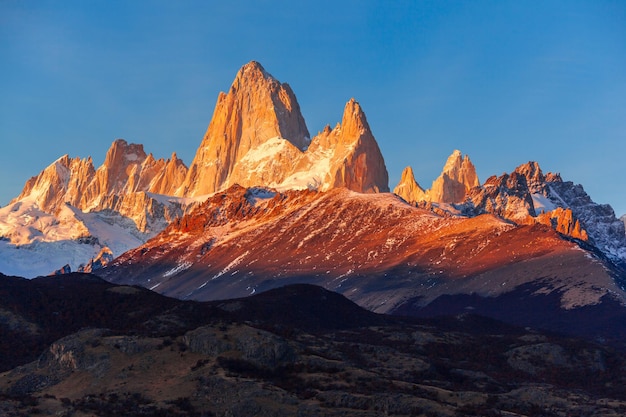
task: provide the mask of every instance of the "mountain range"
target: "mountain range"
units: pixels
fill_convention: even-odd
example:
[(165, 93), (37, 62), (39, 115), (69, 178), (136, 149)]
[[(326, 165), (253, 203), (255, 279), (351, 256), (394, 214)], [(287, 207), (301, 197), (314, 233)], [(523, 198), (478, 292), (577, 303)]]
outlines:
[(610, 206), (594, 203), (581, 186), (562, 179), (558, 173), (545, 173), (533, 160), (480, 182), (470, 157), (454, 149), (429, 189), (418, 184), (409, 165), (391, 193), (385, 161), (359, 102), (348, 99), (339, 124), (325, 127), (311, 139), (294, 92), (253, 61), (240, 68), (228, 92), (219, 94), (213, 116), (189, 167), (174, 154), (168, 159), (156, 159), (141, 146), (118, 138), (112, 143), (101, 166), (94, 167), (92, 158), (62, 156), (26, 182), (22, 192), (0, 212), (0, 415), (115, 415), (147, 416), (318, 415), (494, 415), (622, 415), (626, 409), (625, 376), (626, 322), (626, 218), (618, 219)]
[[(618, 317), (625, 301), (626, 231), (610, 206), (594, 203), (580, 186), (564, 180), (556, 173), (543, 173), (537, 162), (524, 163), (507, 174), (490, 177), (481, 185), (470, 157), (455, 149), (428, 190), (418, 185), (409, 166), (390, 194), (388, 175), (383, 157), (360, 104), (352, 98), (346, 103), (340, 124), (327, 126), (311, 139), (296, 97), (289, 85), (277, 80), (254, 60), (240, 68), (228, 92), (219, 95), (210, 123), (189, 168), (174, 154), (167, 160), (157, 160), (140, 145), (114, 140), (101, 166), (96, 169), (91, 160), (63, 156), (25, 183), (22, 193), (0, 210), (0, 273), (30, 277), (74, 271), (92, 272), (114, 283), (139, 285), (180, 299), (209, 300), (242, 297), (292, 283), (312, 283), (336, 291), (374, 312), (417, 315), (436, 312), (458, 298), (454, 312), (495, 304), (481, 313), (523, 325), (542, 323), (545, 328), (563, 330), (562, 320), (554, 314), (554, 321), (531, 317), (539, 298), (564, 314), (585, 309), (616, 307)], [(568, 329), (603, 337), (622, 334), (621, 326), (593, 330), (591, 315), (588, 325)], [(511, 312), (511, 294), (527, 294), (534, 299)]]

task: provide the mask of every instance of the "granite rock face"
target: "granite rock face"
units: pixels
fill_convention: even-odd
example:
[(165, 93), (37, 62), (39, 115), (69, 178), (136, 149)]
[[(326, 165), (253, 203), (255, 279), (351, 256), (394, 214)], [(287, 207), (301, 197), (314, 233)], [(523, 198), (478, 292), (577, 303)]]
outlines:
[(480, 185), (474, 166), (467, 155), (463, 156), (460, 151), (455, 150), (448, 158), (441, 174), (433, 183), (429, 191), (430, 201), (434, 202), (451, 203), (457, 203), (462, 202), (470, 189)]
[(341, 123), (331, 130), (328, 126), (311, 141), (296, 98), (288, 84), (280, 83), (258, 63), (253, 61), (243, 66), (238, 73), (228, 93), (220, 94), (211, 122), (193, 161), (183, 185), (177, 192), (178, 196), (192, 197), (210, 194), (236, 184), (246, 187), (265, 186), (283, 189), (294, 189), (312, 188), (325, 190), (338, 187), (345, 187), (357, 192), (371, 192), (388, 191), (388, 175), (382, 155), (359, 104), (352, 98), (346, 105)]

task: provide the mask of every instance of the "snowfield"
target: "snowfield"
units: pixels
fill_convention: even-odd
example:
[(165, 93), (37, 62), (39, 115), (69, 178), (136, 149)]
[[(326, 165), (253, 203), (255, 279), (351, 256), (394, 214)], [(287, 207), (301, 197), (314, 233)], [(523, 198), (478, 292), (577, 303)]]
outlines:
[(139, 232), (132, 220), (114, 213), (85, 213), (69, 205), (63, 205), (56, 216), (40, 210), (31, 196), (0, 209), (0, 272), (6, 275), (14, 275), (29, 278), (50, 274), (66, 265), (70, 266), (72, 271), (76, 271), (80, 266), (86, 264), (99, 253), (102, 248), (109, 247), (115, 256), (144, 243), (148, 237)]

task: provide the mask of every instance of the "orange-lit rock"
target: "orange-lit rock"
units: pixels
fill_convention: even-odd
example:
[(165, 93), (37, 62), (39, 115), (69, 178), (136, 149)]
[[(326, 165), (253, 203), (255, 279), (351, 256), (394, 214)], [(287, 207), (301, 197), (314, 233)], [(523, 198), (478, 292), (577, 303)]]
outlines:
[(422, 201), (437, 203), (460, 203), (464, 201), (469, 192), (472, 188), (480, 185), (475, 168), (468, 155), (463, 156), (460, 151), (455, 150), (448, 158), (439, 177), (433, 181), (431, 188), (424, 191), (415, 180), (411, 167), (405, 168), (400, 181), (393, 192), (412, 203), (416, 203)]
[(266, 186), (284, 189), (316, 188), (324, 190), (337, 187), (346, 187), (354, 191), (369, 192), (388, 191), (388, 176), (382, 155), (359, 104), (352, 98), (345, 106), (342, 122), (334, 129), (327, 128), (311, 140), (295, 96), (289, 86), (279, 82), (268, 73), (255, 61), (243, 66), (238, 73), (228, 93), (220, 94), (210, 125), (191, 165), (183, 186), (176, 193), (180, 196), (198, 196), (212, 193), (235, 184), (246, 186)]
[(220, 93), (211, 121), (189, 170), (186, 180), (178, 192), (178, 196), (195, 196), (213, 193), (227, 185), (238, 161), (244, 158), (251, 149), (257, 148), (270, 139), (275, 138), (282, 138), (298, 149), (303, 150), (309, 145), (309, 135), (296, 98), (288, 84), (281, 83), (264, 70), (259, 63), (252, 61), (240, 69), (228, 93)]
[(458, 203), (462, 202), (470, 189), (480, 185), (474, 166), (467, 155), (463, 157), (460, 151), (456, 150), (449, 156), (440, 176), (434, 181), (429, 191), (430, 201), (446, 203)]
[(550, 226), (558, 232), (571, 237), (586, 241), (588, 240), (588, 235), (586, 231), (582, 229), (579, 221), (575, 219), (571, 209), (564, 209), (558, 206), (556, 209), (546, 213), (545, 212), (538, 215), (536, 219), (536, 222)]
[(410, 203), (416, 203), (422, 201), (426, 201), (427, 197), (426, 193), (415, 180), (412, 168), (408, 166), (402, 171), (401, 179), (397, 186), (394, 189), (394, 193)]

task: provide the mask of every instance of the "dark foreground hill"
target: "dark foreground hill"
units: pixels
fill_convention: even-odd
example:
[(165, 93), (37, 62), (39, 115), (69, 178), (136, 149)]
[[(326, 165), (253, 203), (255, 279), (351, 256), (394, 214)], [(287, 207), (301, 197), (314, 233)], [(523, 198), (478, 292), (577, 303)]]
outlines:
[(74, 275), (27, 280), (3, 276), (0, 280), (0, 324), (4, 373), (0, 374), (0, 415), (123, 416), (342, 416), (417, 415), (434, 416), (556, 416), (623, 415), (626, 411), (626, 361), (618, 348), (507, 325), (494, 320), (468, 314), (427, 319), (410, 319), (370, 313), (338, 294), (310, 285), (291, 285), (246, 298), (202, 303), (169, 299), (139, 287), (116, 286), (89, 275)]

